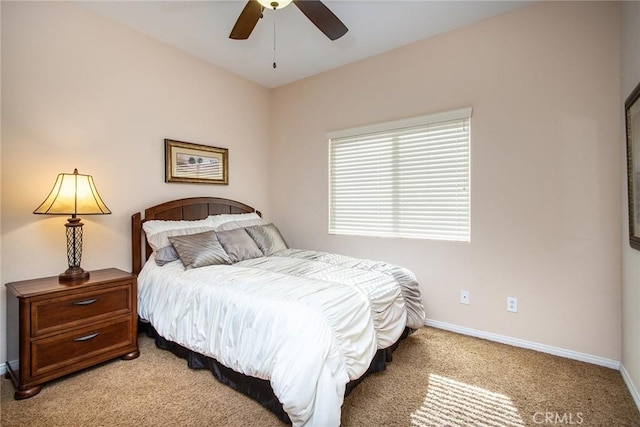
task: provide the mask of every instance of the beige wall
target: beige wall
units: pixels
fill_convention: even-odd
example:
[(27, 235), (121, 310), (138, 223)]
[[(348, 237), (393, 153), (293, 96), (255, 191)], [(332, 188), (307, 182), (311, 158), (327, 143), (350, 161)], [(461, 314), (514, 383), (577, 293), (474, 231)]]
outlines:
[[(268, 164), (269, 94), (268, 90), (84, 10), (71, 3), (2, 2), (2, 162), (1, 166), (2, 248), (1, 283), (61, 273), (66, 267), (64, 217), (35, 216), (31, 213), (46, 196), (59, 172), (72, 172), (74, 168), (93, 175), (97, 187), (113, 215), (83, 217), (85, 238), (82, 265), (86, 270), (112, 266), (130, 270), (130, 216), (136, 211), (153, 204), (176, 198), (203, 195), (236, 198), (270, 213), (267, 187), (270, 169)], [(164, 137), (229, 148), (229, 186), (164, 184)], [(0, 361), (5, 362), (5, 318), (4, 309), (0, 317)], [(2, 308), (5, 303), (4, 286), (0, 291)]]
[[(621, 358), (621, 275), (620, 112), (619, 3), (544, 2), (276, 89), (271, 100), (274, 117), (271, 199), (275, 219), (291, 245), (391, 261), (411, 268), (419, 277), (429, 319), (616, 360)], [(469, 106), (473, 108), (472, 128), (471, 243), (449, 243), (436, 241), (335, 236), (327, 235), (327, 145), (325, 132)], [(519, 313), (506, 312), (506, 296), (518, 297)], [(470, 290), (471, 305), (459, 305), (459, 290)]]
[[(620, 131), (619, 5), (615, 3), (542, 3), (277, 89), (272, 92), (69, 4), (2, 2), (2, 30), (1, 283), (59, 273), (65, 268), (63, 217), (39, 217), (31, 214), (49, 190), (57, 173), (75, 168), (92, 175), (113, 215), (86, 218), (83, 266), (88, 269), (112, 266), (129, 269), (129, 217), (133, 212), (151, 204), (183, 196), (208, 195), (235, 198), (261, 208), (280, 227), (291, 245), (391, 261), (412, 268), (420, 278), (429, 318), (620, 361), (621, 355), (621, 252), (636, 266), (625, 269), (625, 283), (637, 283), (637, 255), (624, 249), (620, 228), (623, 203), (620, 187), (622, 173)], [(399, 239), (353, 238), (327, 235), (327, 131), (468, 106), (474, 109), (472, 133), (472, 242), (468, 244)], [(223, 187), (163, 183), (163, 138), (173, 138), (230, 148), (230, 186)], [(519, 313), (505, 311), (506, 296), (519, 298)], [(0, 315), (0, 361), (4, 361), (5, 319)], [(471, 305), (458, 303), (460, 289), (471, 291)], [(628, 358), (637, 357), (636, 342), (627, 348)], [(629, 368), (638, 379), (639, 363), (630, 361)]]
[[(630, 387), (634, 389), (634, 396), (637, 400), (640, 386), (640, 252), (630, 248), (628, 239), (629, 227), (628, 229), (627, 186), (624, 129), (621, 129), (621, 145), (622, 149), (621, 162), (623, 171), (622, 176), (621, 194), (622, 204), (622, 265), (623, 269), (622, 308), (623, 319), (622, 350), (622, 365), (631, 383)], [(640, 81), (640, 2), (624, 2), (622, 8), (621, 55), (621, 88), (623, 101)], [(621, 127), (625, 126), (621, 119)]]

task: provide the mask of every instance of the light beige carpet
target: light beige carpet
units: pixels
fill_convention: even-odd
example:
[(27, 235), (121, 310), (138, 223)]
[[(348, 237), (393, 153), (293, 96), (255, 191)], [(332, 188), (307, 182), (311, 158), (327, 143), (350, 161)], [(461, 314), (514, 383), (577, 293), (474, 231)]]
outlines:
[[(387, 370), (367, 377), (345, 400), (342, 413), (342, 426), (504, 426), (573, 425), (609, 427), (640, 426), (640, 415), (619, 373), (614, 370), (430, 328), (423, 328), (405, 340), (394, 354), (394, 359)], [(278, 419), (258, 404), (216, 381), (208, 371), (189, 370), (185, 361), (168, 352), (155, 348), (152, 340), (140, 334), (141, 357), (132, 361), (115, 360), (47, 384), (36, 397), (20, 401), (13, 400), (13, 386), (9, 380), (2, 378), (0, 423), (3, 427), (28, 426), (283, 426)]]

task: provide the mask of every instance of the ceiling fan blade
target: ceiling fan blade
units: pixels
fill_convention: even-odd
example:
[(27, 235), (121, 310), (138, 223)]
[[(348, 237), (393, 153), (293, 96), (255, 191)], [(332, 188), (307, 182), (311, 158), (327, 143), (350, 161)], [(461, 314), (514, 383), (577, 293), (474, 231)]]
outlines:
[(263, 7), (257, 0), (249, 0), (239, 16), (229, 36), (232, 39), (243, 40), (248, 38), (262, 15)]
[(347, 28), (333, 12), (319, 0), (294, 0), (295, 5), (306, 15), (309, 20), (313, 23), (331, 40), (335, 40), (343, 36), (348, 30)]

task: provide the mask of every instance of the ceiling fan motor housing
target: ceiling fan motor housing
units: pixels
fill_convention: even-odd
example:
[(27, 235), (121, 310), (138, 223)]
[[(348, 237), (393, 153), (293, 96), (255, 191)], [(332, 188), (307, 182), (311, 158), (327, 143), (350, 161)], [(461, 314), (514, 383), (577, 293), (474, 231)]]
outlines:
[(289, 5), (292, 1), (293, 0), (282, 0), (278, 1), (274, 0), (273, 1), (269, 0), (258, 0), (259, 3), (266, 8), (270, 8), (274, 9), (274, 10), (283, 8)]

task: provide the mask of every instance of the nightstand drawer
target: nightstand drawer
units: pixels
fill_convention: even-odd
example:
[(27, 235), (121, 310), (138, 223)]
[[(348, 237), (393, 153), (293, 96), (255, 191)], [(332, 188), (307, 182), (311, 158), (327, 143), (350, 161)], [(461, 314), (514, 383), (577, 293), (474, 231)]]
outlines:
[(106, 360), (114, 356), (103, 356), (124, 347), (132, 345), (135, 341), (131, 333), (132, 329), (131, 325), (132, 319), (128, 316), (114, 321), (93, 325), (70, 332), (31, 342), (31, 375), (35, 377), (71, 364), (80, 364), (84, 360), (99, 357)]
[(31, 306), (31, 336), (38, 336), (59, 329), (68, 328), (72, 324), (98, 320), (105, 317), (110, 317), (130, 313), (132, 309), (131, 287), (128, 283), (124, 285), (97, 290), (33, 302)]

